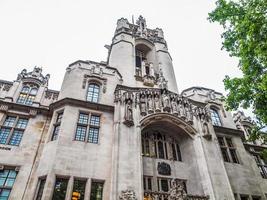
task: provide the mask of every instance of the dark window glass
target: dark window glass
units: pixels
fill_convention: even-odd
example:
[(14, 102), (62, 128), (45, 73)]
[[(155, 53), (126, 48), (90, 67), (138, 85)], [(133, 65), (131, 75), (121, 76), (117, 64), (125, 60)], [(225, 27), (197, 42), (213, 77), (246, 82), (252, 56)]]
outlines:
[(147, 182), (148, 190), (152, 190), (152, 183), (151, 178), (147, 178)]
[(0, 200), (8, 200), (9, 196), (11, 191), (16, 178), (17, 172), (14, 170), (8, 169), (4, 169), (6, 170), (0, 170)]
[(160, 140), (158, 143), (158, 157), (162, 159), (164, 159), (164, 147), (162, 142)]
[(40, 179), (39, 182), (38, 191), (36, 195), (36, 199), (34, 200), (41, 200), (42, 199), (42, 195), (44, 190), (45, 182), (46, 184), (46, 179)]
[(235, 163), (239, 163), (236, 153), (236, 150), (235, 149), (231, 149), (229, 150), (232, 158), (232, 161)]
[(97, 103), (98, 102), (100, 89), (99, 85), (95, 84), (89, 84), (87, 95), (87, 101), (93, 102)]
[(168, 184), (168, 180), (164, 179), (162, 179), (161, 182), (161, 190), (165, 192), (168, 192), (169, 191)]
[(63, 116), (63, 112), (59, 112), (61, 113), (57, 113), (56, 121), (55, 122), (52, 136), (51, 141), (57, 140), (59, 133), (61, 123)]
[(145, 155), (148, 156), (150, 155), (149, 142), (149, 140), (145, 140)]
[(240, 199), (243, 200), (249, 200), (249, 197), (247, 196), (240, 196)]
[(68, 179), (62, 178), (56, 178), (56, 182), (55, 183), (53, 196), (52, 200), (65, 200), (66, 192), (67, 191)]
[(180, 148), (178, 144), (176, 144), (176, 148), (179, 162), (180, 161), (182, 161), (182, 158)]
[(230, 160), (229, 156), (227, 152), (227, 149), (225, 148), (221, 148), (222, 155), (225, 162), (230, 162)]
[(91, 187), (91, 191), (90, 200), (103, 200), (103, 189), (104, 183), (102, 182), (98, 182), (92, 181)]
[(172, 146), (173, 159), (176, 160), (178, 160), (176, 151), (175, 144), (170, 145)]
[(252, 197), (252, 200), (261, 200), (261, 197)]
[(233, 144), (231, 138), (226, 138), (226, 140), (228, 147), (233, 147)]
[(99, 128), (89, 128), (89, 132), (88, 141), (89, 143), (93, 143), (97, 144), (98, 142), (99, 132)]
[(84, 198), (85, 193), (86, 181), (84, 180), (79, 180), (75, 179), (74, 182), (73, 186), (72, 199), (76, 199), (83, 200)]
[(217, 111), (213, 109), (211, 109), (211, 116), (212, 124), (218, 126), (222, 126), (219, 115)]
[(143, 181), (143, 185), (145, 191), (146, 189), (146, 178), (144, 176)]
[(54, 128), (53, 135), (52, 136), (52, 140), (51, 138), (52, 141), (57, 140), (59, 132), (60, 126), (61, 125), (55, 125)]
[(223, 137), (218, 137), (218, 141), (220, 146), (225, 146), (225, 143)]

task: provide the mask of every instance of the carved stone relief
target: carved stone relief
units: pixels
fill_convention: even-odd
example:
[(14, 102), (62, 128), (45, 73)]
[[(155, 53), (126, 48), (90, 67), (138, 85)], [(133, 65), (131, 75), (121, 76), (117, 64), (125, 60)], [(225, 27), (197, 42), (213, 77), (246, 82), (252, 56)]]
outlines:
[(119, 197), (119, 200), (137, 200), (136, 196), (135, 191), (131, 190), (127, 190), (129, 189), (121, 191), (121, 193)]
[(171, 182), (171, 186), (169, 192), (168, 191), (169, 195), (169, 199), (172, 200), (183, 200), (187, 199), (187, 195), (184, 189), (184, 187), (182, 181), (174, 180), (174, 178)]
[(159, 162), (157, 167), (158, 173), (158, 174), (163, 175), (171, 175), (171, 168), (169, 164), (164, 162)]

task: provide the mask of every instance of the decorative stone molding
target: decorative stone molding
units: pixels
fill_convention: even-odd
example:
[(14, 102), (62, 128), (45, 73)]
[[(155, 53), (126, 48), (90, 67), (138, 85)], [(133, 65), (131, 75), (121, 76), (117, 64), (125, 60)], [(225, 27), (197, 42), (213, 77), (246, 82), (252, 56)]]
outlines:
[(30, 109), (29, 114), (31, 117), (35, 117), (37, 114), (37, 110), (33, 109)]
[(152, 114), (159, 113), (168, 113), (184, 121), (188, 124), (193, 125), (193, 118), (195, 117), (202, 122), (203, 126), (204, 133), (209, 133), (208, 126), (204, 125), (204, 122), (209, 123), (210, 115), (210, 110), (206, 107), (201, 107), (193, 104), (190, 100), (175, 93), (170, 92), (166, 89), (146, 88), (132, 88), (124, 86), (118, 85), (115, 91), (115, 97), (114, 102), (122, 102), (125, 107), (126, 103), (126, 96), (132, 96), (128, 106), (132, 106), (133, 111), (135, 109), (139, 109), (141, 117), (145, 117)]
[(12, 86), (12, 84), (4, 82), (0, 82), (0, 91), (4, 91), (8, 92)]
[(202, 133), (203, 131), (203, 137), (207, 139), (211, 139), (212, 137), (212, 135), (210, 133), (209, 127), (208, 125), (211, 119), (211, 116), (209, 107), (205, 106), (207, 107), (202, 108), (204, 107), (195, 107), (194, 109), (194, 113), (198, 120), (199, 119), (201, 123)]
[(54, 101), (58, 99), (59, 92), (48, 90), (46, 91), (45, 92), (45, 99), (50, 99), (48, 100), (52, 99)]
[(138, 21), (137, 19), (136, 24), (133, 24), (129, 23), (127, 19), (122, 18), (118, 20), (115, 34), (125, 33), (130, 34), (136, 38), (140, 38), (145, 39), (152, 42), (159, 42), (165, 44), (166, 44), (166, 40), (165, 42), (164, 38), (162, 29), (157, 28), (155, 29), (151, 29), (147, 28), (146, 23), (146, 19), (141, 16), (139, 16)]
[(171, 182), (171, 186), (169, 192), (168, 191), (169, 195), (169, 199), (172, 200), (185, 200), (187, 199), (187, 195), (184, 189), (184, 186), (182, 181), (177, 180), (173, 179)]
[(107, 80), (106, 78), (102, 78), (102, 72), (101, 74), (91, 73), (90, 75), (86, 74), (85, 73), (82, 85), (82, 89), (85, 89), (86, 85), (88, 81), (92, 81), (96, 80), (96, 81), (101, 83), (103, 88), (102, 89), (104, 94), (106, 91), (107, 84)]
[(0, 106), (0, 110), (4, 112), (7, 112), (8, 110), (8, 105), (1, 104)]
[(38, 67), (35, 66), (32, 72), (27, 72), (27, 70), (25, 69), (22, 70), (21, 73), (19, 73), (17, 77), (17, 81), (32, 82), (36, 83), (40, 86), (41, 85), (47, 86), (50, 76), (48, 73), (46, 76), (43, 76), (42, 72), (42, 68)]
[(158, 162), (157, 168), (159, 176), (160, 175), (170, 176), (171, 174), (171, 168), (169, 164), (164, 162)]
[(129, 189), (121, 191), (121, 193), (119, 197), (119, 200), (137, 200), (136, 195), (134, 190), (130, 190)]

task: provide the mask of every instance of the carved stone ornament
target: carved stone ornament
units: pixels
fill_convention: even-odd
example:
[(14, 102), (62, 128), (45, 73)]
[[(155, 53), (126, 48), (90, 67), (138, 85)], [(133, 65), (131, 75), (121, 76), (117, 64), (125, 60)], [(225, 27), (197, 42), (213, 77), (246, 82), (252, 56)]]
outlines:
[(107, 80), (106, 78), (102, 78), (102, 68), (100, 68), (99, 71), (96, 71), (100, 73), (99, 74), (95, 73), (92, 74), (91, 72), (90, 75), (86, 74), (84, 76), (82, 84), (82, 89), (85, 89), (86, 87), (87, 82), (91, 80), (95, 80), (95, 78), (98, 82), (102, 83), (102, 90), (104, 94), (106, 91), (107, 84)]
[(121, 191), (121, 193), (119, 197), (119, 200), (137, 200), (135, 192), (132, 190), (127, 190), (129, 189)]
[(173, 179), (171, 182), (171, 186), (169, 192), (168, 191), (169, 195), (169, 199), (172, 200), (185, 200), (187, 199), (187, 195), (184, 189), (184, 186), (182, 181), (176, 180)]
[(134, 125), (133, 116), (133, 105), (132, 107), (134, 97), (132, 93), (128, 92), (123, 94), (125, 99), (124, 104), (125, 102), (125, 107), (124, 122), (123, 122), (125, 125), (129, 127)]
[(25, 80), (32, 81), (37, 81), (38, 83), (39, 84), (47, 86), (48, 84), (49, 78), (50, 80), (50, 75), (48, 74), (44, 76), (42, 73), (42, 68), (35, 66), (32, 72), (27, 72), (27, 70), (25, 69), (22, 70), (21, 73), (19, 73), (17, 77), (17, 81)]
[[(200, 107), (192, 104), (188, 99), (165, 89), (137, 88), (132, 88), (120, 85), (116, 89), (114, 94), (115, 98), (114, 101), (123, 103), (120, 105), (125, 106), (125, 121), (131, 120), (131, 115), (127, 115), (136, 109), (140, 108), (139, 109), (141, 117), (143, 117), (157, 113), (166, 113), (174, 115), (174, 116), (183, 120), (188, 124), (193, 125), (193, 117), (199, 115), (195, 115), (194, 111)], [(129, 103), (126, 96), (131, 96)], [(206, 119), (207, 117), (205, 114), (204, 118)]]
[(4, 83), (0, 83), (0, 92), (1, 90), (4, 91), (8, 92), (12, 86), (12, 84)]
[(171, 168), (169, 164), (164, 162), (159, 162), (157, 167), (158, 173), (158, 174), (163, 175), (167, 175), (167, 176), (171, 175)]

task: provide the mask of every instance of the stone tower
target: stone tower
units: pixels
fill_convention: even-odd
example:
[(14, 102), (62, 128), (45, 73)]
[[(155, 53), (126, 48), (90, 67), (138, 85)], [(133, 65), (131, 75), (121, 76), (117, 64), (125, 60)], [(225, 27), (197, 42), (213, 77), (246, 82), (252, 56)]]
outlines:
[(144, 87), (148, 86), (153, 88), (160, 86), (160, 79), (162, 75), (169, 82), (166, 85), (171, 92), (178, 92), (174, 71), (172, 63), (172, 59), (168, 51), (167, 44), (164, 38), (162, 29), (157, 28), (155, 29), (149, 29), (146, 24), (146, 21), (141, 15), (136, 22), (136, 24), (130, 24), (126, 18), (122, 18), (117, 21), (117, 25), (113, 39), (109, 50), (108, 61), (108, 65), (115, 67), (119, 70), (123, 77), (123, 84), (132, 87)]
[(109, 49), (107, 62), (84, 61), (78, 60), (67, 67), (60, 91), (49, 90), (48, 85), (50, 75), (43, 76), (41, 68), (35, 67), (32, 71), (22, 70), (13, 82), (0, 80), (0, 199), (9, 200), (132, 200), (259, 200), (266, 200), (267, 182), (267, 163), (260, 154), (267, 146), (261, 140), (254, 143), (247, 142), (253, 122), (240, 111), (232, 117), (230, 112), (225, 109), (221, 93), (202, 87), (192, 87), (178, 93), (172, 62), (162, 30), (158, 28), (149, 30), (144, 19), (141, 15), (134, 25), (123, 18), (118, 20), (116, 30)]

